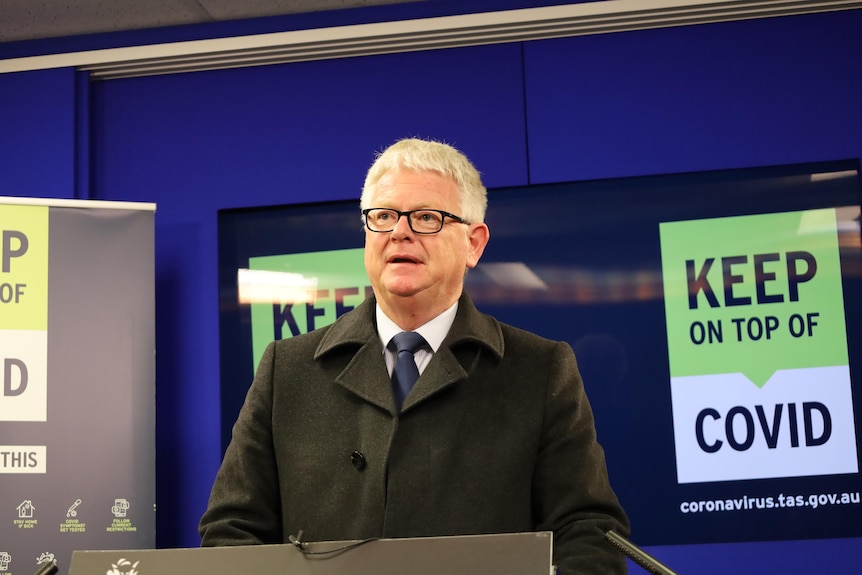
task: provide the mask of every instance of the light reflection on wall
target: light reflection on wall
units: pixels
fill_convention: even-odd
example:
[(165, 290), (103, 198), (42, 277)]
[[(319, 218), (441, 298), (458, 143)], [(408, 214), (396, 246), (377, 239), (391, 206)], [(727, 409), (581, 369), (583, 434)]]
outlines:
[(660, 299), (662, 295), (662, 279), (660, 270), (596, 270), (583, 268), (550, 266), (546, 265), (529, 267), (524, 263), (481, 263), (467, 276), (467, 289), (476, 302), (539, 303), (566, 303), (589, 304), (623, 302)]
[[(584, 267), (541, 265), (531, 265), (525, 262), (482, 262), (468, 274), (466, 283), (468, 291), (476, 302), (588, 304), (600, 304), (656, 300), (663, 298), (662, 274), (660, 269), (645, 267), (641, 269), (601, 269)], [(845, 206), (836, 209), (839, 247), (841, 251), (842, 271), (845, 276), (862, 276), (862, 233), (860, 229), (860, 206)]]
[(313, 303), (317, 296), (318, 277), (309, 277), (296, 273), (246, 269), (240, 268), (237, 272), (238, 300), (240, 304), (283, 302), (304, 303)]

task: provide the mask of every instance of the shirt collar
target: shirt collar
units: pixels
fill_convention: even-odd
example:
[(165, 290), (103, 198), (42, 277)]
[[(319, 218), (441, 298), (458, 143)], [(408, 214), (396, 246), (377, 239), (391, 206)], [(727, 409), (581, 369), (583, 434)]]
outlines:
[[(452, 306), (428, 322), (413, 330), (421, 335), (426, 341), (433, 352), (437, 351), (448, 333), (454, 321), (458, 308), (457, 300)], [(403, 330), (384, 313), (377, 303), (376, 311), (377, 330), (384, 350), (395, 335)]]

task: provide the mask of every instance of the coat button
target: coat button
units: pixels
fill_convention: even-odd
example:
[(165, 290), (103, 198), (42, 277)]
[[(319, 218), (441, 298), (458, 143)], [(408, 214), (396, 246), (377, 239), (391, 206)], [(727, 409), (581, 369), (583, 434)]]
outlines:
[(350, 455), (350, 459), (352, 463), (357, 470), (362, 470), (366, 467), (367, 463), (366, 459), (363, 453), (355, 449)]

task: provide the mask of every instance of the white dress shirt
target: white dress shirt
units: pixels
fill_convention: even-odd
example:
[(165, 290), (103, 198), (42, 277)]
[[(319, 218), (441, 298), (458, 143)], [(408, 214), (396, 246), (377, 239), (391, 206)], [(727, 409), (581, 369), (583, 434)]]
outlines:
[[(451, 327), (458, 309), (457, 300), (455, 304), (433, 319), (414, 330), (424, 338), (430, 349), (423, 347), (415, 352), (414, 357), (420, 375), (430, 361), (432, 356), (439, 348)], [(388, 346), (393, 337), (404, 330), (392, 321), (381, 309), (377, 304), (376, 309), (377, 331), (384, 349), (384, 357), (388, 371), (391, 377), (396, 359), (396, 352)]]

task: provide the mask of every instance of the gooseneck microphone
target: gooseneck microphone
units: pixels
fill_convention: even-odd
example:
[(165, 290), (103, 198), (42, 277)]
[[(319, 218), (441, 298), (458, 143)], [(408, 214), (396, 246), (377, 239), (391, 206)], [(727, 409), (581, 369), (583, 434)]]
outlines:
[(55, 575), (58, 571), (58, 567), (52, 561), (48, 561), (39, 566), (39, 568), (32, 575)]
[(648, 572), (654, 575), (678, 575), (678, 574), (624, 537), (613, 530), (610, 530), (605, 533), (605, 538), (607, 539), (624, 554)]

